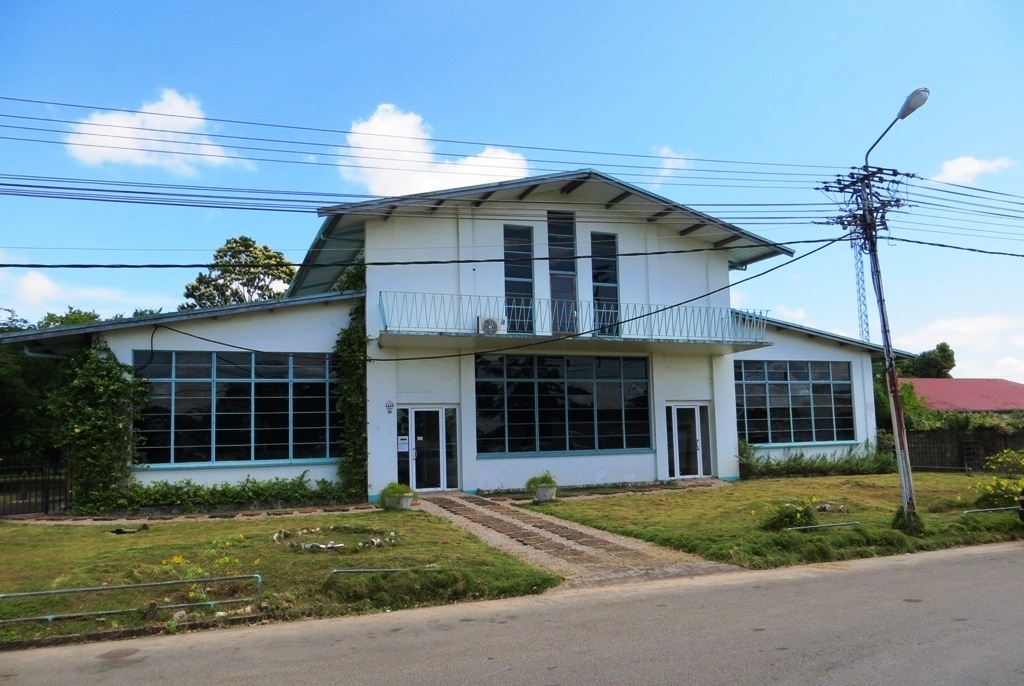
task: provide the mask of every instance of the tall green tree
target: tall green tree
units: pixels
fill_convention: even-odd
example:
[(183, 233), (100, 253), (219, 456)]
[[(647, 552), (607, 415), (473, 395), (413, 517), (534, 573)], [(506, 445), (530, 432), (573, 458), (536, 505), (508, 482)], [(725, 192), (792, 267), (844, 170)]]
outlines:
[(228, 239), (224, 245), (215, 251), (212, 264), (205, 273), (198, 274), (195, 280), (186, 285), (184, 295), (188, 301), (177, 308), (182, 311), (280, 298), (296, 271), (281, 252), (276, 251), (265, 245), (259, 246), (247, 235)]
[(955, 366), (955, 354), (949, 343), (941, 342), (931, 350), (924, 351), (909, 360), (901, 360), (897, 362), (897, 371), (900, 377), (915, 378), (951, 378), (950, 372)]
[[(51, 431), (52, 425), (43, 408), (46, 393), (54, 384), (60, 363), (51, 359), (29, 358), (20, 346), (0, 345), (0, 452), (0, 465), (29, 462), (38, 459), (52, 447)], [(7, 333), (34, 328), (29, 322), (8, 308), (0, 308), (0, 333)]]
[(87, 311), (68, 306), (67, 312), (59, 314), (49, 312), (38, 322), (37, 326), (41, 329), (50, 328), (58, 326), (65, 326), (90, 323), (101, 320), (101, 316), (94, 311)]

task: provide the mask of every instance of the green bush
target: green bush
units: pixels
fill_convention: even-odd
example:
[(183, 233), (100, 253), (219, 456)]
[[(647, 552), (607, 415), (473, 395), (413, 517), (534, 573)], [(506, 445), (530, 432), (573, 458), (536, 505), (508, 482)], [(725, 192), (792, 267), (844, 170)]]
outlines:
[(400, 509), (400, 504), (403, 497), (410, 496), (415, 496), (413, 489), (408, 485), (395, 482), (391, 482), (384, 487), (379, 493), (379, 505), (385, 509)]
[(196, 512), (223, 507), (278, 507), (346, 502), (345, 489), (339, 484), (323, 479), (312, 484), (304, 473), (291, 479), (278, 478), (260, 481), (248, 477), (240, 483), (223, 483), (203, 486), (188, 479), (173, 482), (158, 481), (147, 484), (133, 482), (120, 489), (112, 489), (95, 500), (92, 505), (96, 513), (120, 510), (135, 512), (143, 508), (165, 508), (183, 512)]
[(542, 486), (557, 486), (557, 482), (554, 476), (547, 469), (545, 471), (539, 474), (532, 476), (525, 482), (525, 490), (532, 490)]
[(975, 505), (980, 508), (1010, 507), (1016, 504), (1019, 495), (1024, 487), (1024, 451), (1005, 450), (986, 458), (984, 470), (993, 473), (989, 478), (977, 484), (975, 488), (977, 495)]
[(739, 453), (739, 469), (741, 479), (826, 476), (880, 474), (897, 472), (895, 457), (892, 453), (874, 449), (871, 445), (850, 449), (843, 455), (836, 457), (826, 454), (807, 455), (801, 451), (791, 453), (780, 459), (774, 459), (770, 456), (757, 454), (755, 448), (741, 441)]
[(812, 497), (794, 502), (788, 502), (769, 510), (767, 517), (762, 521), (760, 528), (767, 531), (780, 531), (791, 527), (810, 526), (817, 524), (816, 498)]

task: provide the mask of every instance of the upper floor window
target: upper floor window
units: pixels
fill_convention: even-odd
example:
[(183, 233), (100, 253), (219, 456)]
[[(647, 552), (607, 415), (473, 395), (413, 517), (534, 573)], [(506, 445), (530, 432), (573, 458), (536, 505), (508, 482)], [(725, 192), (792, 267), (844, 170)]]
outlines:
[(534, 329), (534, 318), (533, 314), (534, 294), (533, 228), (529, 226), (504, 225), (505, 310), (509, 332), (531, 333)]
[(594, 328), (598, 335), (619, 335), (619, 279), (617, 257), (618, 251), (616, 234), (591, 233), (591, 257), (593, 292)]
[(552, 332), (558, 334), (577, 333), (577, 290), (575, 213), (566, 211), (548, 211), (548, 231), (549, 273), (551, 292), (552, 324)]

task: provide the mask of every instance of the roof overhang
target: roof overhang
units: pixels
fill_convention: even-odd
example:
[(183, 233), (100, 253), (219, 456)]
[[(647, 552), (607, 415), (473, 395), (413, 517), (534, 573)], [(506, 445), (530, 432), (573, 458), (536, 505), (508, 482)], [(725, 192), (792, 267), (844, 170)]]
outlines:
[(551, 203), (533, 200), (534, 196), (555, 194), (573, 202), (580, 222), (589, 216), (606, 218), (613, 211), (627, 220), (675, 228), (680, 236), (707, 243), (714, 249), (726, 251), (731, 269), (743, 269), (758, 261), (778, 256), (792, 256), (792, 250), (699, 211), (596, 171), (586, 170), (533, 177), (475, 186), (324, 207), (318, 211), (325, 220), (286, 296), (291, 297), (330, 287), (364, 246), (366, 222), (375, 220), (385, 221), (398, 217), (439, 218), (468, 207), (478, 216), (486, 218), (491, 207), (496, 218), (507, 216), (508, 204), (546, 209)]

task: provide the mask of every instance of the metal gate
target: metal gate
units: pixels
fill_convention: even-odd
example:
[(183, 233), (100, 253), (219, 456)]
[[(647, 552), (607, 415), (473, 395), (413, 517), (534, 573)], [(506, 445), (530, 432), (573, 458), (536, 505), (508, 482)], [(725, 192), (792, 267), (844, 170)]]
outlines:
[(60, 512), (64, 511), (68, 504), (68, 484), (67, 471), (63, 466), (41, 465), (0, 467), (0, 516)]

